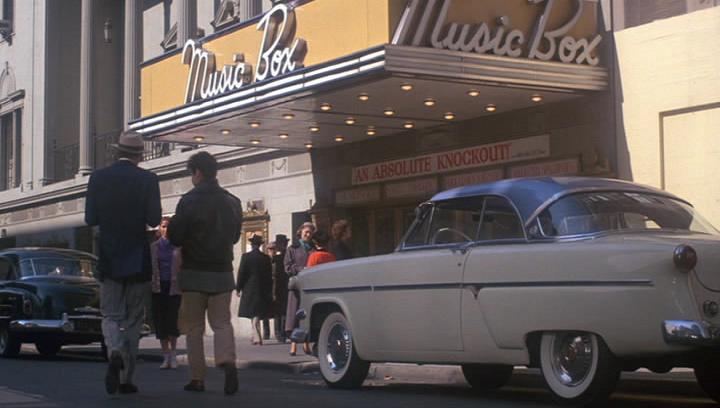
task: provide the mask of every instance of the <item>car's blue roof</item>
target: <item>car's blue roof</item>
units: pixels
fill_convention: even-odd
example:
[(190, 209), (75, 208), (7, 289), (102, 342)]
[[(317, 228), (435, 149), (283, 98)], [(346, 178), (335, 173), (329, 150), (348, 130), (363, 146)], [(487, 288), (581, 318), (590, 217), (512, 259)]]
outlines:
[(524, 178), (510, 179), (487, 183), (466, 186), (438, 193), (430, 201), (436, 201), (485, 195), (496, 195), (503, 196), (511, 200), (517, 208), (524, 222), (528, 221), (535, 211), (548, 201), (571, 192), (580, 191), (629, 191), (659, 194), (678, 199), (670, 193), (655, 188), (621, 180), (589, 177), (542, 177), (538, 178)]

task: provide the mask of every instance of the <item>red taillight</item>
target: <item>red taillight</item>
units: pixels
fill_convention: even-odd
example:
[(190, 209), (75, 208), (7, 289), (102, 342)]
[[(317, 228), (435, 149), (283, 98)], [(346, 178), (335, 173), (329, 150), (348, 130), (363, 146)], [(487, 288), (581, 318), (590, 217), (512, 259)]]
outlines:
[(673, 255), (673, 259), (674, 263), (679, 270), (683, 272), (689, 272), (695, 268), (697, 261), (697, 253), (691, 246), (683, 244), (675, 248)]

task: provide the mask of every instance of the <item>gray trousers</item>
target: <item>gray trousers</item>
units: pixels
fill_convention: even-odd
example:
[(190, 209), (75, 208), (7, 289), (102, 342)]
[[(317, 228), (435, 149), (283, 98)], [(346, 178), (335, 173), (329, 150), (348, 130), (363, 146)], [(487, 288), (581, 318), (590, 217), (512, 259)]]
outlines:
[(132, 383), (139, 346), (140, 332), (144, 321), (146, 304), (151, 292), (150, 282), (132, 283), (121, 282), (105, 279), (101, 285), (101, 310), (103, 318), (102, 328), (105, 344), (110, 355), (114, 352), (118, 352), (121, 356), (124, 364), (124, 370), (121, 371), (120, 380), (123, 384)]

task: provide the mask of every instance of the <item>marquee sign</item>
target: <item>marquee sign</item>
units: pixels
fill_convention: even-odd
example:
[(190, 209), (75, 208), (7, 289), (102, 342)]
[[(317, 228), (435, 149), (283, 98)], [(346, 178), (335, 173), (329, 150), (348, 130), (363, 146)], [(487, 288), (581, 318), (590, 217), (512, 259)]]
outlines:
[(292, 39), (296, 30), (296, 22), (294, 9), (285, 4), (277, 4), (263, 16), (257, 26), (257, 30), (263, 31), (259, 54), (254, 75), (252, 65), (245, 62), (244, 54), (240, 53), (234, 55), (234, 64), (225, 66), (218, 70), (214, 54), (202, 48), (200, 43), (191, 39), (185, 43), (182, 53), (182, 63), (190, 66), (187, 81), (185, 96), (185, 103), (206, 99), (231, 91), (237, 90), (253, 82), (257, 82), (288, 73), (303, 66), (303, 61), (307, 51), (306, 41), (302, 39)]
[(556, 0), (526, 0), (532, 6), (545, 4), (541, 12), (536, 18), (531, 34), (512, 27), (511, 18), (503, 14), (497, 18), (493, 29), (488, 21), (477, 24), (461, 24), (447, 21), (452, 0), (421, 0), (411, 2), (407, 7), (393, 39), (393, 43), (402, 45), (429, 46), (434, 48), (483, 54), (489, 53), (500, 56), (523, 57), (545, 61), (556, 59), (565, 63), (587, 64), (593, 66), (600, 62), (595, 53), (602, 38), (599, 34), (591, 38), (574, 38), (567, 35), (576, 25), (583, 14), (586, 0), (571, 0), (574, 4), (574, 11), (568, 20), (555, 27), (550, 27), (548, 22), (556, 5)]
[(548, 135), (541, 135), (532, 137), (476, 146), (426, 155), (357, 167), (352, 169), (352, 184), (357, 185), (449, 172), (465, 169), (546, 157), (550, 157), (550, 139)]

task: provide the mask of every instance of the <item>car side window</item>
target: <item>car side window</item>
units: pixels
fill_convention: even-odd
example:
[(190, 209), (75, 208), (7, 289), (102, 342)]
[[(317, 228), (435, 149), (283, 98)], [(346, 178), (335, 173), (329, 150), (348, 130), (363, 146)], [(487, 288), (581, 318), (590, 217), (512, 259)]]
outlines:
[(475, 241), (479, 225), (482, 209), (482, 198), (476, 198), (468, 199), (466, 198), (437, 203), (433, 211), (429, 237), (429, 244), (437, 245), (470, 242)]
[(20, 262), (20, 275), (21, 277), (34, 276), (34, 271), (32, 263), (30, 259), (27, 259)]
[(478, 238), (480, 241), (487, 240), (496, 240), (525, 238), (521, 221), (517, 213), (508, 200), (502, 197), (488, 197), (486, 199)]
[(4, 258), (0, 258), (0, 281), (12, 280), (12, 275), (13, 267), (12, 263), (13, 262), (8, 259)]

